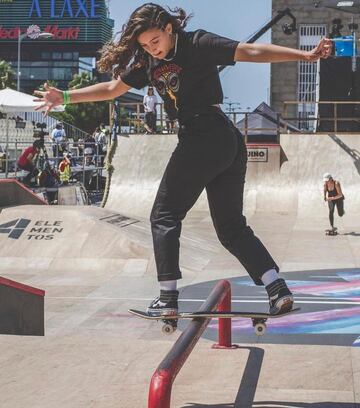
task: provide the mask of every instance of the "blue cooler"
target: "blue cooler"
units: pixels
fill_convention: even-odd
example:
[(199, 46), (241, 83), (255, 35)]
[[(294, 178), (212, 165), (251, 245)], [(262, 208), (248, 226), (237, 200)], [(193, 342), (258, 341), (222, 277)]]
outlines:
[[(335, 55), (338, 56), (353, 56), (353, 52), (354, 38), (353, 36), (340, 36), (342, 37), (337, 37), (333, 38), (333, 40), (335, 44)], [(357, 55), (357, 48), (355, 48), (355, 55)]]

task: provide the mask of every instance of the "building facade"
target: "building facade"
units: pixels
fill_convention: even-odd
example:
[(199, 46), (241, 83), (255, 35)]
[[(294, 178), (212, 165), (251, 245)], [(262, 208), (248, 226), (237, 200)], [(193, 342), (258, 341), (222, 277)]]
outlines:
[[(339, 2), (328, 0), (321, 1), (305, 0), (272, 0), (272, 12), (274, 17), (281, 10), (288, 8), (296, 19), (297, 31), (291, 35), (285, 35), (282, 25), (286, 22), (286, 19), (272, 28), (272, 43), (285, 46), (307, 50), (312, 49), (322, 37), (328, 36), (332, 37), (348, 35), (352, 34), (353, 28), (351, 24), (360, 22), (359, 13), (354, 15), (352, 7), (348, 10), (337, 8)], [(317, 117), (318, 111), (318, 106), (315, 102), (319, 100), (320, 72), (320, 63), (298, 62), (279, 64), (272, 64), (271, 71), (271, 107), (288, 118), (298, 118), (298, 121), (292, 119), (292, 123), (305, 130), (315, 130), (316, 122), (312, 119)], [(297, 102), (293, 104), (285, 104), (284, 101)], [(342, 2), (346, 4), (355, 2)]]
[[(20, 90), (25, 92), (30, 93), (41, 84), (48, 80), (54, 81), (61, 88), (66, 88), (74, 75), (83, 72), (87, 72), (93, 75), (95, 71), (95, 63), (98, 56), (98, 50), (112, 38), (114, 23), (110, 18), (105, 0), (0, 0), (0, 60), (4, 60), (10, 63), (15, 73), (20, 73), (21, 83)], [(43, 32), (50, 33), (54, 36), (49, 39), (32, 38), (31, 33), (34, 29)], [(20, 53), (20, 63), (18, 69), (19, 51)]]

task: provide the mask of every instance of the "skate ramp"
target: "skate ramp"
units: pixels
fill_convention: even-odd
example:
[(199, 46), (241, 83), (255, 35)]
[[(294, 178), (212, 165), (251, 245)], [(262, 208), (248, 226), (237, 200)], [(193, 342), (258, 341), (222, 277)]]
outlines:
[[(116, 167), (113, 182), (124, 190), (125, 196), (120, 195), (113, 201), (116, 211), (93, 207), (21, 206), (4, 209), (0, 214), (0, 224), (13, 224), (8, 229), (17, 230), (12, 239), (9, 232), (0, 233), (0, 275), (46, 290), (45, 307), (45, 338), (0, 336), (3, 360), (1, 406), (75, 407), (96, 405), (100, 408), (119, 405), (124, 408), (142, 407), (146, 404), (149, 382), (155, 368), (167, 353), (175, 339), (161, 335), (161, 324), (129, 316), (127, 308), (144, 309), (158, 292), (152, 253), (150, 228), (148, 223), (125, 215), (138, 213), (147, 216), (153, 197), (167, 161), (177, 141), (171, 136), (159, 143), (155, 135), (127, 141), (135, 144), (121, 151), (122, 139), (115, 159), (123, 158)], [(321, 330), (313, 319), (321, 317), (320, 308), (327, 318), (336, 320), (340, 308), (354, 310), (358, 305), (357, 280), (360, 258), (359, 233), (344, 233), (335, 238), (325, 236), (320, 225), (297, 216), (302, 198), (297, 187), (309, 185), (314, 191), (310, 198), (315, 206), (317, 202), (317, 192), (321, 192), (323, 168), (317, 163), (303, 165), (311, 154), (302, 150), (310, 148), (300, 138), (283, 142), (284, 163), (271, 161), (277, 150), (270, 152), (267, 173), (261, 163), (250, 163), (245, 199), (256, 216), (251, 219), (251, 224), (278, 262), (287, 279), (291, 280), (306, 320), (305, 327), (310, 331), (312, 324)], [(321, 340), (307, 345), (298, 342), (299, 334), (293, 334), (293, 343), (270, 344), (271, 332), (260, 342), (256, 337), (250, 339), (257, 347), (241, 346), (236, 354), (211, 351), (209, 338), (202, 338), (176, 381), (173, 398), (174, 406), (236, 406), (245, 401), (250, 406), (287, 406), (333, 408), (352, 408), (359, 404), (360, 347), (338, 347), (322, 345)], [(256, 304), (266, 309), (268, 301), (262, 287), (255, 288), (257, 292), (249, 292), (247, 275), (237, 260), (229, 255), (219, 244), (208, 216), (208, 212), (195, 211), (186, 220), (181, 239), (181, 268), (184, 275), (181, 285), (182, 307), (199, 306), (207, 296), (206, 281), (215, 283), (216, 279), (233, 278), (233, 304), (239, 311)], [(354, 160), (345, 161), (357, 154), (354, 140), (340, 139), (354, 155), (347, 154), (331, 169), (327, 160), (322, 166), (342, 180), (348, 204), (357, 197), (351, 195), (347, 185), (356, 186), (357, 173), (341, 172), (342, 166), (354, 166)], [(243, 324), (234, 329), (233, 342), (249, 343)], [(338, 144), (326, 146), (333, 150), (331, 160), (346, 150)], [(343, 335), (338, 324), (335, 329), (330, 320), (328, 328), (331, 337)], [(345, 217), (360, 230), (359, 216)], [(322, 139), (308, 139), (325, 148), (326, 137)], [(274, 377), (273, 367), (282, 367), (282, 374)], [(153, 162), (147, 162), (146, 149), (150, 151)], [(206, 207), (206, 200), (200, 199), (200, 205)], [(145, 185), (144, 191), (132, 187)], [(191, 286), (195, 289), (192, 293), (186, 290)], [(286, 208), (285, 200), (293, 205)], [(286, 185), (287, 178), (294, 184)], [(314, 384), (314, 366), (317, 380)]]
[(76, 185), (60, 186), (58, 189), (58, 205), (87, 205), (87, 195), (85, 187), (79, 184), (80, 185)]
[(285, 212), (293, 212), (299, 217), (316, 217), (326, 214), (327, 205), (323, 200), (323, 182), (322, 177), (325, 172), (330, 172), (334, 178), (340, 181), (346, 198), (345, 205), (347, 211), (354, 213), (359, 208), (360, 200), (360, 194), (358, 190), (360, 179), (360, 138), (356, 135), (352, 135), (290, 134), (283, 134), (280, 139), (282, 154), (278, 175), (260, 174), (255, 178), (250, 176), (247, 180), (247, 198), (250, 192), (256, 196), (256, 211)]
[(7, 179), (5, 180), (0, 180), (0, 209), (6, 207), (22, 205), (29, 204), (42, 205), (46, 205), (46, 202), (34, 194), (32, 191), (16, 180)]
[[(127, 215), (148, 219), (156, 194), (162, 176), (172, 152), (175, 148), (177, 144), (177, 135), (172, 134), (166, 135), (140, 135), (119, 136), (117, 150), (112, 163), (115, 169), (112, 178), (109, 197), (106, 206), (107, 209), (120, 212)], [(197, 205), (199, 206), (203, 200), (201, 198)]]
[(95, 207), (59, 206), (19, 206), (5, 209), (0, 214), (0, 245), (1, 271), (7, 274), (10, 270), (27, 271), (31, 274), (40, 271), (63, 270), (65, 274), (75, 270), (84, 271), (116, 270), (125, 260), (136, 258), (140, 259), (150, 257), (151, 251), (133, 240), (128, 234), (130, 227), (137, 225), (137, 220), (132, 219)]
[[(268, 145), (268, 159), (266, 163), (249, 161), (245, 186), (244, 211), (248, 218), (257, 212), (293, 214), (300, 217), (327, 217), (327, 205), (323, 200), (323, 184), (322, 177), (325, 172), (330, 172), (334, 178), (340, 180), (346, 198), (345, 205), (346, 211), (356, 211), (360, 204), (360, 193), (358, 188), (360, 180), (360, 138), (356, 135), (284, 134), (280, 136), (280, 145)], [(119, 143), (113, 162), (115, 169), (112, 179), (109, 198), (105, 208), (136, 217), (148, 218), (161, 178), (172, 152), (176, 146), (177, 135), (132, 135), (119, 138)], [(208, 210), (205, 193), (204, 192), (192, 210)]]

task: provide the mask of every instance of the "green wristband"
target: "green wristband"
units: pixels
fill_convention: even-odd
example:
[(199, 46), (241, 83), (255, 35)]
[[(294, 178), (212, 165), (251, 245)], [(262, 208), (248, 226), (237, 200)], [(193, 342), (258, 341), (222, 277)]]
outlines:
[(69, 91), (65, 90), (63, 92), (63, 104), (65, 105), (70, 104), (70, 98)]

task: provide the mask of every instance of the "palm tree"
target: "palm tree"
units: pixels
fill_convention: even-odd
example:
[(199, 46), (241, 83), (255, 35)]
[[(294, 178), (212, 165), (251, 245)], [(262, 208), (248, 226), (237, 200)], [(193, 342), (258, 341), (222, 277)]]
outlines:
[(15, 79), (15, 74), (11, 67), (11, 65), (7, 62), (3, 60), (0, 60), (0, 89), (11, 88), (15, 89), (16, 88)]
[[(47, 84), (51, 87), (53, 87), (57, 88), (58, 86), (57, 82), (54, 80), (46, 80)], [(38, 88), (35, 89), (42, 91), (44, 91), (45, 90), (44, 85), (45, 84), (41, 84)]]
[(87, 72), (83, 72), (79, 74), (75, 74), (73, 78), (69, 83), (69, 85), (68, 85), (70, 89), (78, 89), (95, 84), (97, 81), (90, 78), (90, 74)]

